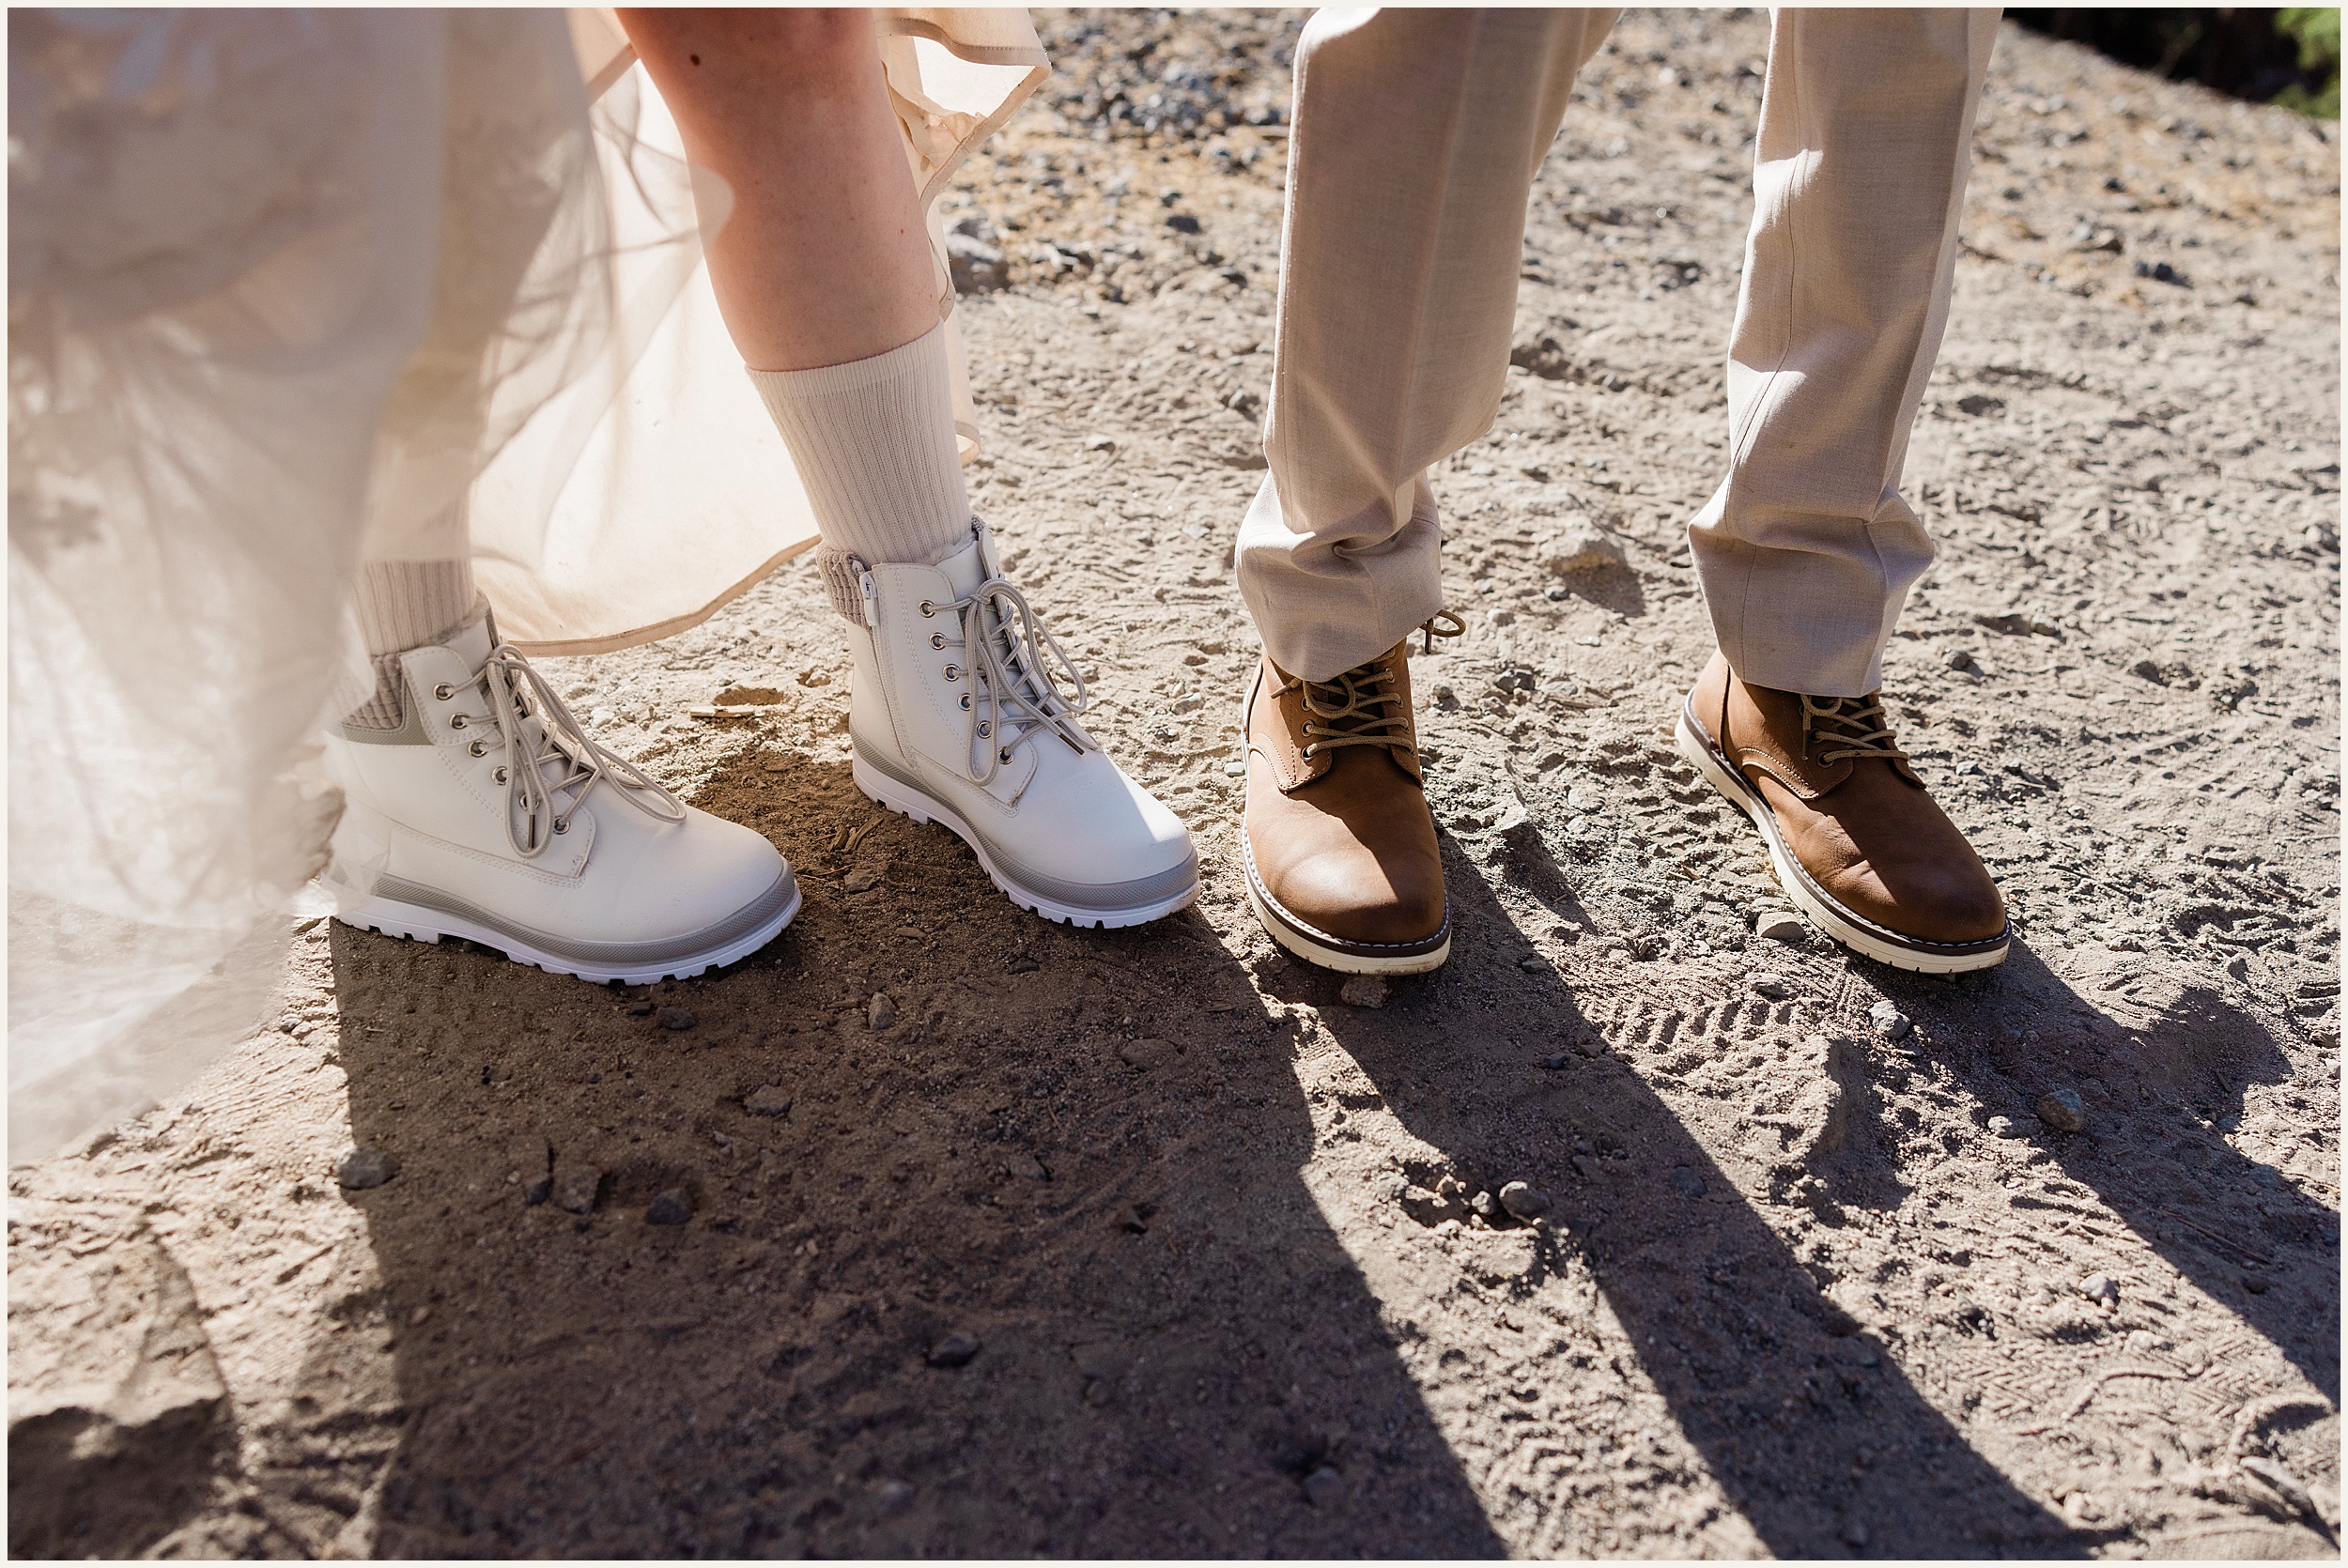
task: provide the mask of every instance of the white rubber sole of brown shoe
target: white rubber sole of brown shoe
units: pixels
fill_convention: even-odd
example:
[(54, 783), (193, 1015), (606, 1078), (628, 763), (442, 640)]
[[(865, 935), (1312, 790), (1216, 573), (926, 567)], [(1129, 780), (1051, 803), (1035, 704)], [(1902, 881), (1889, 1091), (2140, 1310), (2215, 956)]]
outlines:
[(1882, 963), (1908, 971), (1927, 974), (1957, 974), (1995, 967), (2006, 959), (2008, 945), (1951, 954), (1936, 954), (1888, 940), (1862, 926), (1814, 891), (1795, 866), (1767, 806), (1756, 806), (1724, 771), (1702, 738), (1693, 732), (1683, 705), (1675, 730), (1677, 747), (1708, 784), (1753, 824), (1767, 842), (1776, 881), (1801, 915), (1831, 939)]
[(1244, 837), (1246, 829), (1243, 817), (1241, 853), (1251, 906), (1266, 932), (1286, 951), (1317, 966), (1340, 973), (1388, 976), (1404, 976), (1432, 972), (1447, 961), (1452, 946), (1447, 923), (1439, 947), (1395, 956), (1371, 955), (1333, 945), (1341, 939), (1316, 932), (1278, 910), (1274, 901), (1259, 884), (1255, 866)]

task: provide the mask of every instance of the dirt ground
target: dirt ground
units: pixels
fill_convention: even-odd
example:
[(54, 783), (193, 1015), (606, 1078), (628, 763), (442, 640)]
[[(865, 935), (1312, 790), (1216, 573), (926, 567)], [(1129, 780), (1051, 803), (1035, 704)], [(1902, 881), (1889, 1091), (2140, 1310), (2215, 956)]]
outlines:
[[(1754, 839), (1676, 759), (1668, 720), (1711, 642), (1680, 530), (1720, 476), (1722, 351), (1742, 246), (1764, 16), (1635, 11), (1592, 64), (1532, 204), (1516, 361), (1497, 428), (1441, 471), (1448, 581), (1470, 633), (1416, 667), (1459, 936), (1449, 966), (1377, 998), (1279, 956), (1247, 913), (1236, 854), (1235, 708), (1256, 645), (1228, 572), (1269, 373), (1290, 57), (1301, 13), (1038, 13), (1062, 71), (956, 191), (971, 364), (989, 444), (972, 477), (1025, 589), (1099, 681), (1095, 730), (1193, 826), (1209, 875), (1195, 910), (1142, 930), (1077, 933), (1013, 909), (947, 834), (875, 811), (847, 777), (844, 653), (805, 561), (668, 644), (550, 669), (608, 737), (703, 807), (770, 834), (808, 889), (796, 924), (744, 964), (694, 981), (624, 992), (318, 922), (295, 938), (273, 1017), (185, 1096), (67, 1156), (10, 1173), (9, 1547), (19, 1555), (2333, 1556), (2340, 1519), (2338, 129), (2162, 83), (2007, 26), (1983, 115), (1952, 323), (1906, 479), (1942, 547), (1893, 642), (1885, 688), (1906, 745), (2009, 891), (2020, 937), (2003, 968), (1939, 981), (1756, 931), (1783, 909)], [(351, 1191), (333, 1174), (354, 1144), (393, 1156), (395, 1176)], [(1620, 567), (1552, 569), (1591, 529), (1620, 546)], [(1528, 1225), (1481, 1197), (1516, 1180), (1552, 1200)]]

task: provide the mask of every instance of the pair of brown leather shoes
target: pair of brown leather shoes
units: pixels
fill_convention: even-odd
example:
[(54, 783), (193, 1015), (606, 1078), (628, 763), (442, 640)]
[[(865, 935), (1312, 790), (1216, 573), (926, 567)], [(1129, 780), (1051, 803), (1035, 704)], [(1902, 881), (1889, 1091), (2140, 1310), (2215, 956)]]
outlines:
[[(1801, 913), (1831, 936), (1870, 957), (1905, 969), (1945, 974), (1991, 966), (2004, 959), (2010, 934), (2001, 898), (1979, 857), (1930, 796), (1894, 743), (1879, 699), (1818, 698), (1747, 685), (1717, 653), (1681, 707), (1678, 744), (1706, 778), (1752, 820), (1768, 842), (1778, 879)], [(1327, 683), (1299, 681), (1262, 658), (1244, 711), (1247, 786), (1242, 841), (1251, 898), (1267, 930), (1285, 949), (1315, 964), (1347, 973), (1412, 974), (1435, 969), (1449, 956), (1450, 931), (1439, 850), (1415, 744), (1405, 642)]]

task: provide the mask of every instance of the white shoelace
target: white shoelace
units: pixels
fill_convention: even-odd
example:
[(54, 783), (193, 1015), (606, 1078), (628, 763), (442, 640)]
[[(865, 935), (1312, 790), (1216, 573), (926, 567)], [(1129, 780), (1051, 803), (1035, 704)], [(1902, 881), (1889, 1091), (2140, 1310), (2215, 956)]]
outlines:
[[(981, 582), (970, 594), (942, 606), (924, 603), (926, 612), (951, 609), (959, 614), (964, 638), (954, 645), (969, 650), (970, 676), (976, 688), (965, 754), (979, 741), (986, 741), (988, 759), (982, 770), (966, 775), (982, 787), (994, 779), (1020, 747), (1043, 735), (1056, 736), (1080, 755), (1094, 745), (1075, 718), (1089, 703), (1089, 687), (1065, 650), (1037, 621), (1023, 594), (999, 574)], [(1046, 662), (1046, 653), (1074, 684), (1073, 699), (1059, 689)], [(1016, 805), (1025, 784), (1009, 803)]]
[[(607, 777), (626, 792), (624, 797), (657, 820), (681, 823), (687, 810), (671, 792), (634, 763), (609, 751), (596, 742), (517, 649), (501, 641), (471, 678), (473, 688), (487, 693), (491, 714), (453, 715), (452, 727), (496, 722), (506, 755), (497, 781), (515, 786), (507, 814), (508, 840), (519, 857), (533, 860), (546, 852), (554, 836), (568, 832), (568, 815), (600, 779)], [(490, 742), (473, 741), (472, 755), (485, 756)], [(550, 780), (545, 772), (549, 763), (560, 770)]]

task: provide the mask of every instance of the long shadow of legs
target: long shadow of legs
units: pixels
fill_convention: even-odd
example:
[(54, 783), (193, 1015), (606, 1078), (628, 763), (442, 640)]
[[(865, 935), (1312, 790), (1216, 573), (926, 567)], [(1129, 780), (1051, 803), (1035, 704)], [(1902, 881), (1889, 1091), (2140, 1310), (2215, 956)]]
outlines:
[[(2156, 964), (2114, 966), (2093, 992), (2077, 990), (2020, 945), (1983, 987), (1961, 992), (1886, 972), (1870, 976), (1935, 1035), (1934, 1053), (1984, 1104), (2033, 1134), (2066, 1177), (2092, 1193), (2182, 1273), (2267, 1338), (2335, 1405), (2340, 1395), (2340, 1258), (2337, 1217), (2276, 1171), (2247, 1157), (2223, 1135), (2240, 1122), (2248, 1084), (2283, 1083), (2293, 1072), (2268, 1026), (2215, 990), (2163, 975)], [(2082, 1095), (2085, 1127), (2068, 1135), (2041, 1127), (2034, 1110), (2046, 1093), (2069, 1086)], [(2060, 1201), (2047, 1218), (2062, 1220)]]
[[(1821, 1294), (1810, 1272), (1743, 1199), (1680, 1119), (1622, 1062), (1606, 1053), (1544, 1070), (1535, 1059), (1595, 1032), (1561, 979), (1545, 974), (1525, 998), (1524, 964), (1471, 933), (1507, 924), (1507, 915), (1454, 847), (1450, 880), (1464, 935), (1446, 970), (1383, 1012), (1330, 1007), (1323, 1019), (1403, 1124), (1479, 1185), (1520, 1176), (1558, 1195), (1558, 1216), (1683, 1432), (1769, 1551), (1784, 1556), (2078, 1554), (2093, 1544), (2019, 1493), (1902, 1375), (1880, 1346)], [(1536, 1478), (1569, 1495), (1571, 1461), (1535, 1458)], [(1426, 1047), (1430, 1032), (1446, 1043), (1439, 1057)]]
[[(367, 1210), (408, 1426), (378, 1499), (383, 1555), (1493, 1555), (1500, 1545), (1397, 1355), (1375, 1301), (1298, 1180), (1313, 1132), (1277, 1034), (1232, 958), (1197, 914), (1132, 931), (1074, 933), (1012, 908), (945, 833), (876, 813), (835, 765), (767, 771), (756, 747), (702, 792), (702, 806), (769, 828), (800, 870), (809, 903), (790, 932), (730, 972), (641, 991), (597, 990), (453, 945), (409, 945), (339, 930), (332, 940), (354, 1132), (400, 1159), (399, 1178), (354, 1199)], [(660, 1194), (687, 1201), (687, 1223), (649, 1222)], [(887, 992), (898, 1022), (875, 1030), (867, 1004)], [(1234, 904), (1221, 870), (1208, 898)]]

